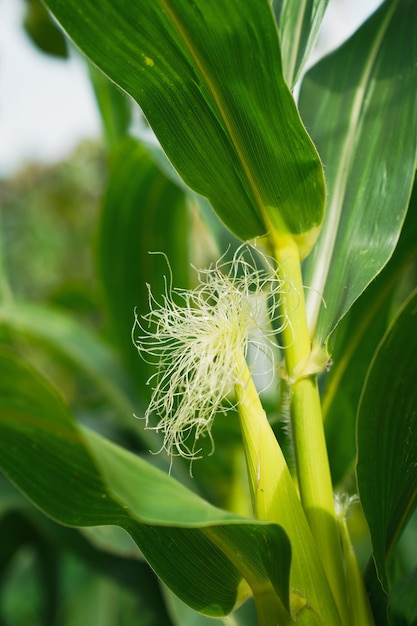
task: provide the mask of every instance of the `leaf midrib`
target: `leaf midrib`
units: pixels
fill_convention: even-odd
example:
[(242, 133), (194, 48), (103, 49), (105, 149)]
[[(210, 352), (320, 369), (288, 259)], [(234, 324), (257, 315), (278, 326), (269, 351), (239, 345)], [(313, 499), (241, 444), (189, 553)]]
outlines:
[(186, 28), (167, 0), (159, 0), (161, 5), (171, 20), (173, 25), (185, 44), (198, 68), (212, 96), (219, 113), (236, 153), (251, 191), (260, 215), (268, 232), (273, 230), (270, 220), (265, 210), (265, 206), (258, 188), (250, 170), (250, 168), (244, 157), (244, 152), (229, 120), (220, 94), (216, 89), (213, 81), (202, 60), (193, 46), (192, 42), (188, 35)]
[(297, 18), (296, 23), (296, 28), (293, 33), (294, 37), (291, 48), (292, 52), (289, 59), (288, 68), (287, 80), (289, 85), (292, 85), (294, 78), (296, 70), (297, 59), (299, 51), (303, 21), (304, 16), (306, 9), (306, 4), (307, 0), (303, 0), (302, 4), (304, 5), (299, 9)]
[(329, 216), (328, 225), (323, 234), (323, 238), (317, 243), (320, 251), (317, 255), (315, 267), (309, 286), (309, 290), (306, 300), (306, 309), (310, 335), (314, 336), (319, 315), (323, 302), (323, 296), (331, 263), (334, 253), (348, 180), (352, 165), (352, 156), (358, 135), (357, 131), (360, 125), (364, 101), (368, 86), (368, 81), (374, 67), (376, 58), (396, 7), (396, 1), (387, 13), (385, 18), (370, 50), (368, 61), (364, 68), (354, 101), (348, 129), (346, 136), (350, 139), (345, 144), (340, 160), (338, 172), (334, 186), (335, 193), (327, 209)]

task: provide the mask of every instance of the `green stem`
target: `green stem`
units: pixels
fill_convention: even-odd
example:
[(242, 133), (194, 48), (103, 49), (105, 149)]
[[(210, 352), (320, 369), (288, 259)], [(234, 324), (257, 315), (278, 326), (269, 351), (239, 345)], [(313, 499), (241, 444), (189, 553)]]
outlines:
[(252, 512), (251, 507), (251, 503), (247, 479), (245, 479), (245, 459), (244, 452), (241, 445), (238, 445), (230, 449), (230, 458), (232, 469), (234, 479), (228, 491), (226, 506), (227, 509), (243, 517), (250, 517)]
[(338, 520), (342, 542), (345, 561), (346, 572), (349, 594), (352, 626), (374, 626), (374, 621), (367, 593), (365, 589), (363, 578), (351, 540), (349, 531), (345, 515), (343, 513), (336, 518)]
[[(283, 454), (266, 416), (247, 365), (242, 356), (242, 361), (239, 365), (241, 382), (235, 388), (242, 435), (246, 459), (254, 513), (257, 519), (274, 522), (282, 526), (290, 539), (292, 548), (292, 562), (290, 579), (291, 597), (290, 601), (292, 618), (297, 618), (300, 624), (307, 624), (307, 614), (315, 614), (320, 616), (323, 623), (335, 626), (342, 624), (311, 532)], [(257, 606), (270, 601), (267, 595), (260, 595), (257, 601)], [(266, 624), (275, 626), (276, 622), (272, 621)], [(278, 624), (287, 624), (281, 620)]]
[(296, 460), (297, 474), (302, 504), (319, 551), (321, 559), (343, 623), (347, 625), (350, 621), (347, 599), (346, 585), (340, 538), (335, 513), (333, 492), (323, 425), (321, 405), (316, 375), (311, 372), (311, 342), (307, 322), (299, 253), (296, 244), (289, 238), (284, 244), (275, 249), (275, 256), (278, 263), (278, 274), (287, 286), (283, 294), (282, 307), (283, 313), (288, 323), (282, 334), (282, 339), (288, 380), (291, 388), (291, 421)]
[(290, 615), (284, 608), (273, 591), (269, 592), (271, 593), (254, 594), (254, 599), (258, 621), (258, 626), (273, 626), (277, 625), (282, 626), (290, 626), (294, 623)]
[(294, 496), (298, 499), (295, 490), (284, 456), (267, 419), (246, 362), (242, 358), (241, 373), (242, 384), (235, 387), (238, 404), (238, 409), (246, 459), (254, 514), (257, 519), (282, 523), (283, 512), (276, 510), (276, 493), (278, 484), (281, 500), (294, 501)]

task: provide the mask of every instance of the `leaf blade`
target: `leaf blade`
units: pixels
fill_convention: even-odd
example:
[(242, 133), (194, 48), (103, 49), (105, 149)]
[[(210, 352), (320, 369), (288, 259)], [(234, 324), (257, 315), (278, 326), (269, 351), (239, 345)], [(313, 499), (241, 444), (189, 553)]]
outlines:
[(103, 0), (99, 6), (92, 2), (48, 0), (48, 5), (76, 42), (95, 63), (138, 102), (172, 163), (190, 187), (209, 199), (215, 209), (231, 230), (244, 240), (264, 235), (273, 230), (296, 238), (305, 257), (317, 235), (323, 217), (324, 181), (320, 160), (301, 122), (294, 101), (282, 75), (279, 45), (274, 21), (268, 1), (249, 3), (196, 0), (193, 4), (185, 0), (129, 3), (116, 7), (108, 0)]
[(300, 95), (300, 110), (324, 160), (329, 194), (329, 201), (321, 234), (313, 253), (304, 265), (307, 288), (307, 310), (314, 343), (322, 347), (337, 324), (357, 298), (390, 258), (398, 239), (410, 198), (416, 164), (417, 142), (417, 115), (415, 104), (417, 85), (416, 4), (402, 1), (386, 3), (337, 51), (322, 61), (305, 76)]
[(304, 0), (295, 3), (290, 0), (273, 0), (273, 9), (279, 28), (284, 70), (287, 83), (292, 86), (296, 83), (301, 73), (316, 40), (321, 23), (328, 4), (328, 0)]
[[(193, 608), (209, 615), (220, 616), (232, 611), (239, 596), (243, 593), (239, 557), (233, 563), (206, 534), (208, 528), (215, 538), (218, 532), (235, 543), (244, 559), (243, 571), (260, 580), (271, 581), (276, 590), (288, 589), (284, 579), (288, 578), (291, 555), (289, 541), (280, 526), (243, 519), (211, 506), (173, 479), (132, 454), (88, 430), (77, 427), (60, 398), (40, 376), (17, 358), (7, 353), (0, 353), (1, 376), (0, 384), (0, 463), (3, 471), (36, 505), (61, 523), (74, 526), (118, 525), (129, 532), (161, 579)], [(271, 554), (282, 559), (283, 578), (271, 561)], [(36, 472), (30, 471), (36, 462)]]
[(358, 406), (366, 375), (378, 345), (387, 331), (391, 317), (416, 285), (416, 281), (408, 278), (406, 296), (402, 295), (403, 286), (399, 295), (396, 291), (410, 272), (410, 268), (417, 258), (417, 181), (415, 181), (413, 193), (405, 222), (396, 248), (389, 262), (343, 318), (332, 338), (332, 354), (333, 364), (326, 378), (323, 399), (323, 414), (330, 461), (334, 483), (341, 481), (347, 471), (353, 471), (356, 452), (355, 429)]
[(134, 412), (138, 410), (139, 400), (131, 380), (119, 356), (113, 348), (100, 337), (57, 308), (31, 303), (23, 303), (15, 304), (11, 302), (0, 305), (0, 325), (13, 334), (40, 342), (65, 359), (75, 365), (78, 369), (91, 379), (111, 405), (115, 408), (119, 417), (134, 430), (147, 445), (152, 445), (155, 441), (150, 433), (139, 431), (133, 417)]
[[(380, 584), (385, 592), (389, 590), (386, 569), (386, 561), (417, 501), (417, 402), (417, 390), (415, 386), (417, 371), (415, 356), (417, 347), (415, 330), (417, 311), (417, 291), (414, 291), (396, 318), (379, 346), (368, 375), (361, 399), (358, 415), (357, 436), (358, 459), (357, 464), (357, 480), (361, 500), (371, 534), (374, 559)], [(395, 355), (401, 355), (400, 359), (395, 359)]]

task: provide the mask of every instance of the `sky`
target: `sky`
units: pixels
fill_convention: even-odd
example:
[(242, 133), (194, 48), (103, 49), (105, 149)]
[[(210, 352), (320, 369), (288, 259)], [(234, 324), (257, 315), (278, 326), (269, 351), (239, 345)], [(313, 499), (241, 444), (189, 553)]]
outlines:
[[(24, 4), (22, 0), (0, 0), (0, 178), (11, 174), (27, 161), (53, 162), (65, 157), (82, 139), (99, 137), (102, 129), (93, 93), (82, 60), (78, 54), (72, 53), (70, 61), (56, 60), (36, 50), (20, 27)], [(336, 46), (353, 32), (360, 23), (380, 4), (381, 0), (330, 0), (322, 29), (319, 50), (320, 55)]]
[(101, 128), (93, 93), (88, 80), (82, 60), (74, 55), (69, 62), (55, 59), (38, 52), (21, 28), (21, 15), (23, 11), (23, 2), (19, 0), (0, 0), (0, 177), (13, 171), (23, 162), (29, 160), (41, 160), (52, 162), (61, 158), (78, 144), (82, 138), (99, 136)]

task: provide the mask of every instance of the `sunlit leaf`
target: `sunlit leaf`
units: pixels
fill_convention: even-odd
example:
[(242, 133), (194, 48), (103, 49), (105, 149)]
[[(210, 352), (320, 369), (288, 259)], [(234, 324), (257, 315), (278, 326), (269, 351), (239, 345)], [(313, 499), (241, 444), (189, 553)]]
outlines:
[(300, 93), (300, 108), (303, 118), (317, 145), (325, 166), (328, 194), (326, 217), (317, 245), (305, 264), (304, 276), (307, 287), (307, 310), (314, 343), (322, 347), (331, 332), (353, 303), (387, 262), (397, 243), (409, 201), (416, 167), (417, 133), (417, 3), (403, 0), (387, 2), (338, 50), (322, 61), (305, 76)]
[(291, 87), (295, 84), (315, 43), (324, 14), (329, 0), (297, 0), (273, 0), (273, 8), (279, 28), (282, 58), (284, 73), (287, 82)]
[(115, 4), (109, 0), (98, 2), (91, 0), (48, 0), (47, 4), (75, 42), (104, 72), (138, 102), (173, 165), (191, 188), (209, 199), (215, 209), (231, 230), (244, 240), (269, 233), (278, 237), (289, 234), (295, 238), (304, 257), (312, 247), (322, 221), (325, 190), (321, 162), (300, 120), (294, 101), (282, 75), (278, 37), (269, 1), (248, 2), (213, 0), (181, 0), (133, 1)]

